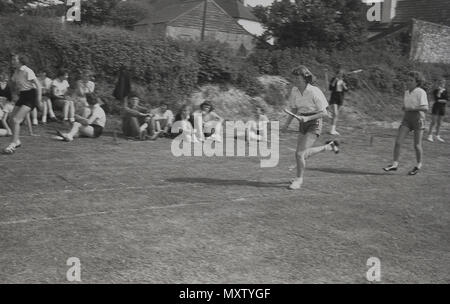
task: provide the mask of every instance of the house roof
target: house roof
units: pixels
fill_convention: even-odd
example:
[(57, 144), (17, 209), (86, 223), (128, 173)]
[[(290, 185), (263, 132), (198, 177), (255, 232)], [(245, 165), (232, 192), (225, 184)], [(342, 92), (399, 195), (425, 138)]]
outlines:
[(145, 19), (137, 23), (136, 25), (143, 25), (169, 22), (175, 19), (181, 15), (190, 11), (196, 7), (200, 4), (204, 2), (203, 0), (195, 0), (191, 1), (181, 1), (176, 4), (171, 4), (167, 6), (163, 6), (155, 12), (151, 18)]
[(410, 22), (412, 18), (416, 19), (442, 24), (450, 25), (450, 5), (449, 0), (402, 0), (398, 1), (396, 9), (396, 15), (393, 20), (394, 23), (403, 23)]
[(214, 0), (217, 4), (223, 8), (228, 14), (234, 18), (241, 19), (245, 19), (253, 21), (259, 21), (256, 17), (252, 12), (250, 7), (244, 6), (244, 5), (241, 1), (237, 0)]
[[(159, 16), (164, 17), (171, 17), (177, 13), (181, 14), (191, 7), (190, 5), (194, 2), (203, 2), (203, 0), (153, 0), (152, 3), (156, 13), (153, 15), (158, 16), (158, 19), (168, 19), (166, 18), (159, 18)], [(246, 6), (239, 0), (213, 0), (224, 10), (232, 17), (236, 19), (244, 19), (254, 21), (259, 21), (253, 13), (251, 8)]]

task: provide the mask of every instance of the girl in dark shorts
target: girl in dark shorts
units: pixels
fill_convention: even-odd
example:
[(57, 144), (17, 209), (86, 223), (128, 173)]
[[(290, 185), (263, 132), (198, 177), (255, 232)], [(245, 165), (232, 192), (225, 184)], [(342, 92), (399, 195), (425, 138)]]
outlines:
[[(312, 85), (314, 77), (310, 71), (304, 65), (296, 68), (291, 72), (293, 77), (294, 86), (291, 91), (289, 99), (289, 103), (291, 108), (291, 112), (299, 116), (298, 118), (300, 126), (296, 153), (297, 169), (297, 175), (288, 188), (292, 190), (300, 189), (302, 185), (307, 158), (324, 151), (333, 151), (338, 154), (338, 141), (330, 141), (321, 146), (312, 147), (321, 133), (323, 117), (329, 117), (327, 109), (328, 103), (322, 91), (317, 87)], [(282, 130), (286, 131), (293, 118), (294, 117), (290, 116)]]
[(399, 163), (400, 151), (405, 138), (410, 131), (414, 131), (414, 148), (415, 146), (417, 165), (407, 174), (412, 175), (416, 175), (422, 167), (422, 158), (423, 152), (422, 145), (423, 133), (425, 129), (425, 117), (428, 110), (428, 105), (427, 94), (421, 87), (424, 82), (424, 77), (420, 72), (414, 71), (408, 72), (408, 79), (406, 84), (408, 89), (405, 93), (403, 110), (405, 111), (404, 117), (398, 132), (394, 148), (393, 163), (382, 170), (387, 171), (397, 171)]
[(449, 99), (448, 92), (446, 88), (446, 81), (443, 77), (439, 83), (439, 87), (434, 90), (433, 94), (435, 99), (435, 103), (433, 104), (432, 111), (432, 122), (431, 122), (427, 139), (428, 141), (433, 142), (433, 137), (432, 132), (435, 125), (436, 127), (436, 140), (441, 142), (445, 142), (439, 135), (442, 118), (445, 116), (446, 104)]
[(42, 108), (41, 99), (41, 87), (39, 81), (38, 81), (34, 72), (26, 66), (26, 60), (24, 56), (18, 55), (13, 55), (11, 59), (11, 63), (15, 70), (11, 80), (15, 91), (19, 93), (19, 98), (15, 105), (12, 115), (13, 127), (12, 131), (13, 135), (11, 143), (3, 150), (3, 154), (13, 154), (17, 148), (21, 146), (20, 135), (20, 125), (29, 113), (36, 107)]
[[(333, 118), (330, 133), (332, 135), (340, 135), (336, 130), (337, 123), (340, 109), (344, 102), (345, 94), (348, 90), (348, 86), (345, 77), (345, 72), (342, 68), (337, 71), (335, 78), (334, 76), (329, 83), (329, 90), (331, 91), (330, 104), (333, 110)], [(328, 82), (328, 74), (326, 69), (325, 74), (326, 82)]]

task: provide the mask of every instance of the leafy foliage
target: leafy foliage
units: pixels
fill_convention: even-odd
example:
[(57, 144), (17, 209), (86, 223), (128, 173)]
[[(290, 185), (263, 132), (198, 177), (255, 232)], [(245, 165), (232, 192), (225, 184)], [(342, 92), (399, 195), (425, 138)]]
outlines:
[(282, 48), (291, 47), (296, 47), (309, 48), (314, 47), (330, 49), (338, 48), (342, 49), (349, 46), (353, 46), (362, 41), (366, 28), (365, 7), (360, 0), (331, 0), (327, 1), (311, 0), (298, 0), (293, 3), (289, 0), (275, 1), (270, 7), (264, 7), (260, 6), (254, 9), (254, 13), (268, 29), (265, 35), (275, 37), (277, 46)]

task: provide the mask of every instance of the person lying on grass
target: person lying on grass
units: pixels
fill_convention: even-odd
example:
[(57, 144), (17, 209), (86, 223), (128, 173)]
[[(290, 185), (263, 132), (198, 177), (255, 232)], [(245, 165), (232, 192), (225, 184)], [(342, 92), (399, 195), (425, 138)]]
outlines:
[(75, 121), (70, 132), (66, 133), (60, 132), (62, 131), (57, 131), (60, 138), (58, 138), (67, 142), (71, 142), (76, 137), (80, 137), (96, 138), (100, 137), (103, 132), (106, 122), (106, 116), (104, 111), (100, 105), (100, 99), (94, 94), (86, 94), (86, 100), (89, 106), (88, 111), (89, 109), (88, 117), (86, 118), (79, 115), (75, 115)]
[(158, 135), (152, 134), (152, 121), (151, 123), (152, 116), (149, 112), (147, 108), (140, 105), (140, 98), (136, 95), (132, 95), (129, 99), (125, 99), (122, 114), (122, 129), (124, 136), (142, 140), (149, 138), (154, 140)]

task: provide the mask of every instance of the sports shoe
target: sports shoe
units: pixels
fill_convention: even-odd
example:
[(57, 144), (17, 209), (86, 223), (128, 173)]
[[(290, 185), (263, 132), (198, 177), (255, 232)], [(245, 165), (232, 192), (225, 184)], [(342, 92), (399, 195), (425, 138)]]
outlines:
[(397, 171), (398, 170), (398, 166), (390, 165), (382, 169), (387, 172), (393, 171)]
[(330, 140), (332, 141), (327, 141), (326, 143), (327, 145), (330, 144), (333, 152), (336, 154), (340, 153), (339, 152), (339, 145), (340, 145), (338, 141), (336, 140)]
[(434, 142), (433, 137), (434, 136), (430, 135), (427, 137), (427, 141), (432, 142)]
[(444, 142), (446, 141), (443, 139), (438, 135), (437, 137), (436, 135), (436, 140), (443, 143)]
[(7, 154), (9, 155), (14, 154), (17, 148), (22, 146), (21, 145), (20, 141), (18, 144), (14, 143), (10, 143), (5, 149), (2, 150), (3, 154)]
[(415, 175), (419, 172), (420, 169), (417, 167), (415, 167), (407, 174), (412, 176)]
[(58, 136), (62, 137), (64, 141), (68, 142), (72, 142), (73, 141), (73, 137), (72, 137), (65, 133), (60, 132), (62, 131), (57, 130), (56, 132)]
[(340, 133), (335, 130), (332, 130), (328, 133), (331, 135), (340, 136)]
[(288, 189), (293, 190), (297, 190), (301, 189), (301, 187), (303, 183), (303, 179), (301, 178), (295, 178), (291, 183), (291, 184), (288, 188)]

